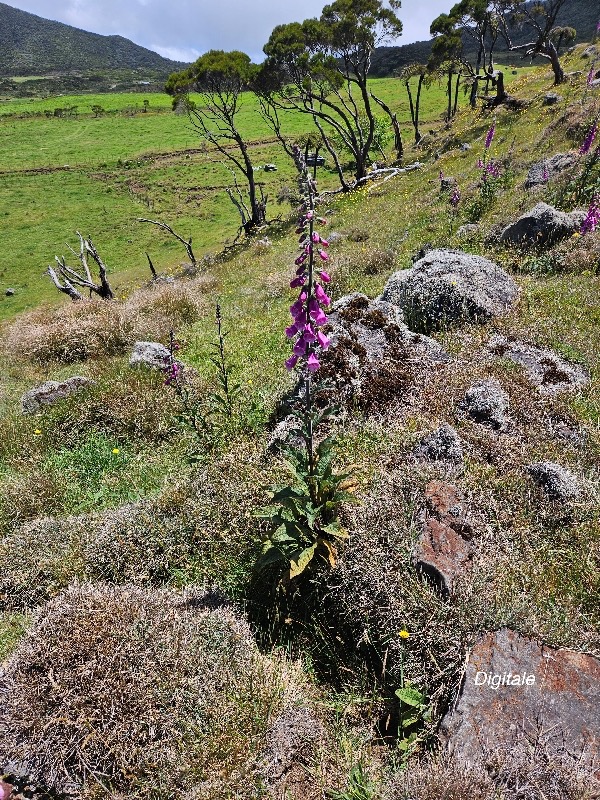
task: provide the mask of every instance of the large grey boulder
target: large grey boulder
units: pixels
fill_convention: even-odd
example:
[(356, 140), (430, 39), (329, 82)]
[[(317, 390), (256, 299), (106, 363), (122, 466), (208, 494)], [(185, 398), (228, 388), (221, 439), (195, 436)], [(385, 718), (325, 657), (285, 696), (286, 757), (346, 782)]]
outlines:
[(168, 369), (171, 364), (171, 355), (169, 349), (162, 344), (156, 342), (136, 341), (133, 350), (129, 360), (129, 365), (136, 368), (141, 366), (145, 366), (152, 369), (163, 370)]
[(546, 461), (530, 464), (525, 468), (535, 484), (546, 494), (549, 499), (561, 502), (567, 502), (578, 499), (582, 495), (583, 488), (579, 479), (569, 470), (556, 463)]
[(21, 399), (21, 405), (23, 414), (32, 414), (38, 412), (45, 406), (51, 406), (62, 400), (67, 398), (94, 384), (91, 379), (81, 376), (73, 376), (63, 381), (47, 381), (31, 389), (24, 394)]
[(427, 253), (409, 269), (396, 272), (389, 278), (380, 299), (398, 306), (402, 309), (406, 323), (412, 330), (422, 333), (438, 330), (447, 325), (469, 321), (481, 323), (506, 312), (518, 296), (518, 285), (503, 269), (490, 260), (457, 250), (436, 249)]
[(449, 752), (465, 766), (484, 760), (488, 751), (503, 747), (528, 747), (530, 741), (539, 741), (540, 734), (548, 757), (580, 759), (582, 764), (597, 759), (600, 751), (600, 661), (590, 655), (565, 649), (552, 649), (507, 628), (481, 636), (467, 659), (462, 687), (457, 701), (442, 721), (442, 733)]
[(500, 241), (506, 244), (528, 246), (553, 244), (572, 235), (579, 230), (585, 218), (585, 211), (577, 210), (570, 213), (562, 212), (544, 202), (540, 202), (532, 209), (504, 229), (500, 236)]
[(498, 430), (503, 428), (506, 423), (509, 404), (509, 398), (497, 379), (494, 378), (477, 382), (468, 389), (460, 405), (460, 409), (465, 412), (475, 422)]
[(524, 185), (526, 189), (532, 188), (543, 185), (572, 168), (577, 161), (577, 156), (573, 151), (566, 153), (557, 153), (551, 157), (535, 163), (531, 165)]
[(589, 374), (580, 366), (567, 361), (553, 351), (500, 335), (494, 335), (489, 341), (487, 347), (492, 354), (505, 358), (523, 367), (528, 378), (533, 384), (537, 386), (540, 393), (546, 395), (554, 395), (563, 391), (574, 390), (586, 385), (590, 382)]
[(366, 410), (383, 406), (398, 398), (411, 387), (425, 368), (447, 360), (448, 356), (441, 346), (430, 338), (413, 332), (404, 324), (402, 311), (398, 306), (380, 299), (372, 300), (362, 294), (356, 293), (342, 298), (333, 305), (324, 331), (330, 339), (329, 349), (320, 356), (322, 364), (319, 377), (331, 380), (336, 387), (333, 399), (347, 404), (351, 402)]

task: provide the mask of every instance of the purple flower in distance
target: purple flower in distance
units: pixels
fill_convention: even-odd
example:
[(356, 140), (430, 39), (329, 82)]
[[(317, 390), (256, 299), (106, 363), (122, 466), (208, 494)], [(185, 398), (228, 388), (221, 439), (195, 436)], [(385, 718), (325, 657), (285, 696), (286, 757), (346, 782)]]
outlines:
[(585, 155), (588, 153), (592, 146), (596, 137), (598, 125), (596, 121), (588, 133), (579, 151), (579, 155)]
[(459, 189), (457, 185), (454, 189), (450, 199), (451, 206), (455, 208), (457, 207), (459, 203), (461, 198), (461, 194)]
[(495, 121), (488, 131), (486, 136), (485, 143), (485, 150), (489, 150), (490, 147), (495, 134), (496, 126)]
[(600, 223), (600, 196), (596, 195), (593, 199), (588, 210), (586, 217), (581, 225), (580, 232), (583, 235), (595, 231)]
[(589, 71), (586, 82), (588, 89), (591, 85), (594, 79), (594, 66), (592, 66)]
[(542, 182), (547, 183), (549, 179), (549, 172), (547, 164), (548, 163), (544, 161), (543, 169), (542, 174)]

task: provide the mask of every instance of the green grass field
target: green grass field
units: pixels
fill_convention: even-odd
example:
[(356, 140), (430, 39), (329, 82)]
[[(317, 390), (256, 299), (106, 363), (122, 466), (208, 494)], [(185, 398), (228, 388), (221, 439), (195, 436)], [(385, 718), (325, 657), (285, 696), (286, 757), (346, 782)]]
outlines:
[[(36, 100), (0, 101), (0, 211), (4, 223), (0, 232), (0, 320), (45, 301), (58, 302), (57, 293), (43, 274), (56, 255), (66, 254), (66, 243), (73, 244), (76, 229), (92, 237), (112, 272), (120, 293), (145, 276), (145, 252), (149, 252), (157, 268), (167, 271), (177, 266), (185, 254), (176, 242), (152, 227), (135, 222), (137, 216), (155, 217), (173, 225), (183, 236), (192, 236), (197, 255), (217, 250), (236, 235), (239, 218), (224, 189), (232, 183), (232, 176), (220, 155), (205, 147), (187, 117), (173, 113), (168, 95), (121, 94), (65, 96)], [(252, 154), (256, 166), (275, 161), (279, 171), (260, 175), (270, 199), (269, 216), (288, 213), (289, 207), (279, 207), (274, 199), (282, 187), (295, 181), (294, 169), (259, 114), (256, 103), (248, 97), (239, 116), (239, 129), (253, 143)], [(396, 79), (374, 79), (372, 88), (398, 113), (410, 154), (412, 131), (405, 87)], [(422, 131), (439, 121), (445, 109), (444, 87), (435, 85), (422, 94)], [(293, 137), (311, 129), (310, 119), (301, 115), (289, 115), (285, 123), (286, 133)], [(75, 106), (77, 117), (21, 116)], [(323, 168), (319, 180), (323, 189), (336, 187), (335, 172)], [(109, 113), (96, 118), (90, 109), (99, 104)], [(12, 298), (3, 297), (8, 286), (18, 290)], [(142, 113), (144, 99), (149, 99), (149, 113)]]

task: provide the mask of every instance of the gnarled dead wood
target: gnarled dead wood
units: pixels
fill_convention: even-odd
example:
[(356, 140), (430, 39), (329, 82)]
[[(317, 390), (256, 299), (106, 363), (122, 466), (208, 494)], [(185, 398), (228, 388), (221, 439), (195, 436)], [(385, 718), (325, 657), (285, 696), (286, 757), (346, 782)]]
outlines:
[[(48, 267), (47, 273), (59, 291), (67, 293), (75, 302), (84, 298), (74, 286), (88, 288), (90, 295), (95, 294), (105, 300), (113, 299), (114, 295), (107, 277), (107, 268), (97, 251), (90, 238), (84, 238), (78, 230), (77, 235), (80, 242), (80, 249), (77, 253), (73, 248), (67, 245), (72, 254), (76, 256), (81, 263), (83, 274), (70, 267), (63, 256), (54, 256), (58, 266), (58, 273), (54, 268)], [(99, 283), (94, 282), (88, 262), (88, 256), (92, 257), (98, 267), (99, 275)], [(63, 283), (59, 282), (62, 277)]]

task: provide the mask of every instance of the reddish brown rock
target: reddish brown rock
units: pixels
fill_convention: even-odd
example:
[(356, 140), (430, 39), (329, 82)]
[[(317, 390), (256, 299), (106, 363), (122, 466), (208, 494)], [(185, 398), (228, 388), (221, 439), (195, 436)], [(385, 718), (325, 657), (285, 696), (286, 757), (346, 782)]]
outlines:
[(582, 763), (597, 764), (600, 757), (600, 660), (592, 656), (571, 650), (546, 647), (511, 630), (502, 630), (484, 635), (477, 643), (468, 658), (463, 684), (457, 702), (442, 721), (442, 732), (450, 752), (463, 763), (475, 763), (491, 751), (517, 748), (523, 752), (534, 741), (543, 746), (549, 756), (564, 759), (580, 759)]
[(473, 533), (472, 527), (466, 518), (466, 509), (454, 486), (441, 481), (431, 481), (425, 489), (426, 509), (424, 516), (424, 529), (413, 553), (413, 561), (418, 570), (428, 577), (445, 597), (451, 593), (457, 577), (464, 573), (470, 566), (473, 550), (470, 540)]

